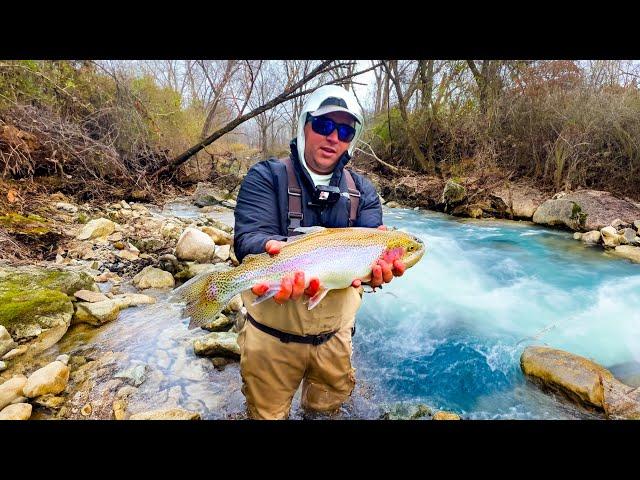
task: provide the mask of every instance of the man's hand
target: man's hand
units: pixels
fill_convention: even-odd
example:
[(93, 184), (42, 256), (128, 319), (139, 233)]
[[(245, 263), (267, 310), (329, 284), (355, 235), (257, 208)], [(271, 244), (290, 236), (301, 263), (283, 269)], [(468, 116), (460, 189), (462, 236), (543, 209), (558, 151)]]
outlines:
[[(379, 258), (372, 267), (372, 271), (371, 280), (367, 283), (375, 289), (385, 283), (391, 282), (394, 276), (402, 276), (407, 268), (400, 259), (383, 258)], [(360, 287), (362, 283), (362, 279), (356, 279), (352, 282), (352, 286), (356, 288)], [(384, 224), (376, 228), (386, 231), (388, 229)]]
[[(305, 276), (303, 271), (297, 271), (291, 276), (285, 276), (281, 281), (280, 286), (280, 290), (275, 294), (274, 299), (277, 303), (282, 304), (289, 300), (297, 300), (304, 294), (311, 297), (315, 295), (320, 287), (320, 282), (318, 278), (310, 278), (309, 285), (305, 290)], [(275, 240), (269, 240), (265, 245), (265, 251), (271, 255), (277, 255), (287, 242)], [(251, 290), (255, 295), (260, 296), (266, 293), (269, 289), (269, 284), (263, 282), (253, 286)]]

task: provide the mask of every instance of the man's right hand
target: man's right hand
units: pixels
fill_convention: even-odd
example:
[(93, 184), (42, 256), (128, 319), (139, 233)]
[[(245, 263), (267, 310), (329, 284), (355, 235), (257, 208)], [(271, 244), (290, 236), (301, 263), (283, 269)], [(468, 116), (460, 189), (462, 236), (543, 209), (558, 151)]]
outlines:
[[(320, 287), (320, 282), (318, 278), (311, 278), (308, 286), (305, 290), (305, 276), (303, 271), (296, 271), (293, 276), (286, 276), (281, 280), (280, 289), (273, 298), (277, 303), (282, 304), (289, 300), (297, 300), (304, 294), (311, 297), (315, 295)], [(265, 251), (271, 255), (277, 255), (287, 242), (275, 240), (269, 240), (265, 245)], [(266, 293), (269, 289), (269, 284), (263, 282), (253, 286), (251, 290), (255, 295), (260, 296)]]

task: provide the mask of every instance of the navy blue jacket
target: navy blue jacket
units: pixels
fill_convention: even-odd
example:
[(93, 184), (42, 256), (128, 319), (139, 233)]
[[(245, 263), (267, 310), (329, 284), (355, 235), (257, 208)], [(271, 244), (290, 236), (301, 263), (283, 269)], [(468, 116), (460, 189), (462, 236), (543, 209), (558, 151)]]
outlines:
[[(273, 239), (286, 242), (288, 230), (288, 181), (285, 165), (276, 159), (269, 159), (257, 163), (251, 167), (241, 185), (235, 210), (235, 224), (234, 249), (237, 259), (241, 262), (246, 255), (264, 253), (266, 241)], [(303, 219), (301, 226), (347, 227), (350, 213), (350, 199), (343, 196), (334, 204), (323, 208), (307, 206), (316, 187), (309, 174), (298, 159), (296, 142), (294, 139), (291, 143), (291, 157), (302, 192)], [(378, 194), (370, 181), (352, 171), (352, 176), (361, 196), (354, 226), (375, 228), (382, 225), (382, 209)], [(350, 157), (346, 151), (338, 161), (329, 185), (338, 186), (342, 192), (348, 192), (346, 181), (343, 175), (343, 169)]]

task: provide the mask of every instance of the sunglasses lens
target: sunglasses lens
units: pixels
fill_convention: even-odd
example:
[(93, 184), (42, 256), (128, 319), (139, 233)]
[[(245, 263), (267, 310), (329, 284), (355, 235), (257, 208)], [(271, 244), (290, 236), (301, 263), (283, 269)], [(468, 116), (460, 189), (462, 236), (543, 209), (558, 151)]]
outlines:
[(338, 128), (338, 137), (340, 141), (345, 142), (349, 142), (354, 138), (355, 134), (355, 128), (352, 127), (348, 125), (339, 125)]
[(338, 139), (343, 142), (349, 142), (355, 137), (355, 128), (345, 124), (338, 124), (329, 118), (317, 117), (313, 117), (311, 123), (312, 130), (319, 135), (329, 136), (336, 128), (338, 132)]

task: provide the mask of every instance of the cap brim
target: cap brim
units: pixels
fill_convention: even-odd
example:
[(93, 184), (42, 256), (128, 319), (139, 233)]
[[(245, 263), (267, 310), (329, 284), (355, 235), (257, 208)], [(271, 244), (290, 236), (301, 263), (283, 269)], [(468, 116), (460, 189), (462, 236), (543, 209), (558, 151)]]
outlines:
[(360, 123), (359, 119), (349, 110), (346, 108), (334, 105), (326, 105), (313, 112), (310, 112), (310, 115), (316, 117), (327, 114), (333, 112), (344, 112), (352, 116), (356, 122)]

